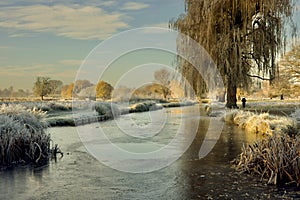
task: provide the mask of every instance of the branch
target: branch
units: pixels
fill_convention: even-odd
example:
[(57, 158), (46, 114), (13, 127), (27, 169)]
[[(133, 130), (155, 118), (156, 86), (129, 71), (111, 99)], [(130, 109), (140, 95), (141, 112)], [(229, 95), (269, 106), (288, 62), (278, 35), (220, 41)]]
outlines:
[(252, 75), (248, 74), (246, 75), (252, 78), (257, 78), (263, 80), (269, 81), (275, 79), (273, 78), (264, 78), (256, 75)]
[(294, 73), (299, 74), (300, 74), (300, 70), (293, 70)]

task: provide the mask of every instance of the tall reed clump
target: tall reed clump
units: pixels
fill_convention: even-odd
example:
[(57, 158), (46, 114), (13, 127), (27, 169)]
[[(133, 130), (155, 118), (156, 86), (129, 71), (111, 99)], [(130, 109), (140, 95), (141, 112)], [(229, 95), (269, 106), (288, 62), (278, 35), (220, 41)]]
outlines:
[(42, 164), (49, 158), (50, 154), (50, 135), (45, 132), (47, 125), (43, 120), (45, 113), (41, 111), (33, 109), (34, 110), (27, 110), (24, 106), (20, 105), (9, 105), (3, 104), (0, 108), (0, 166), (8, 166), (13, 164), (24, 163), (29, 163), (33, 162), (37, 164)]
[(253, 144), (242, 148), (242, 152), (237, 159), (234, 160), (234, 167), (239, 171), (258, 175), (269, 184), (273, 184), (277, 185), (284, 184), (293, 184), (300, 185), (300, 137), (295, 120), (291, 118), (286, 117), (269, 115), (268, 113), (257, 114), (249, 112), (239, 111), (229, 112), (225, 118), (225, 121), (230, 122), (240, 127), (245, 129), (246, 134), (261, 134), (266, 136), (257, 141)]
[(252, 145), (247, 146), (242, 148), (242, 152), (236, 160), (234, 160), (234, 166), (237, 170), (241, 172), (245, 172), (258, 175), (269, 184), (281, 185), (286, 184), (296, 184), (298, 187), (300, 184), (300, 136), (295, 134), (279, 134), (271, 136), (256, 142)]

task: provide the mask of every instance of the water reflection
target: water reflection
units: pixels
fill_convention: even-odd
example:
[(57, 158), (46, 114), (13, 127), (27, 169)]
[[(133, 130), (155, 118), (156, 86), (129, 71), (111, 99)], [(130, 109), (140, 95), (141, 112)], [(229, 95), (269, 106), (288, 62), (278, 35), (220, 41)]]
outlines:
[[(130, 174), (117, 171), (103, 165), (87, 153), (79, 139), (75, 128), (70, 127), (66, 128), (53, 128), (50, 130), (54, 141), (60, 144), (61, 148), (65, 153), (65, 157), (56, 163), (51, 162), (50, 165), (40, 169), (24, 168), (20, 168), (0, 172), (0, 199), (96, 199), (198, 199), (219, 198), (223, 199), (230, 198), (236, 199), (241, 198), (246, 198), (250, 196), (254, 198), (263, 193), (271, 194), (271, 197), (276, 196), (276, 192), (274, 187), (270, 188), (259, 184), (256, 180), (236, 173), (230, 167), (230, 161), (234, 159), (239, 153), (243, 143), (251, 143), (256, 137), (249, 137), (240, 129), (234, 126), (225, 125), (218, 141), (212, 151), (204, 158), (200, 160), (198, 154), (211, 120), (220, 120), (216, 118), (210, 118), (203, 116), (194, 116), (185, 121), (185, 128), (184, 132), (187, 134), (192, 131), (194, 126), (199, 125), (197, 134), (191, 145), (179, 160), (167, 167), (151, 173), (137, 174)], [(178, 115), (182, 112), (177, 109), (169, 109), (170, 119), (170, 124), (178, 124)], [(133, 142), (126, 136), (122, 136), (112, 131), (111, 139), (118, 142), (127, 143)], [(156, 142), (163, 142), (160, 144), (165, 144), (169, 139), (173, 137), (173, 133), (166, 133), (153, 139)], [(92, 129), (96, 129), (100, 124), (85, 125)], [(112, 122), (107, 121), (104, 125), (110, 127)], [(135, 113), (136, 118), (143, 113)], [(189, 107), (183, 111), (188, 112)], [(196, 124), (200, 118), (199, 124)]]
[(1, 182), (0, 186), (0, 199), (24, 199), (28, 198), (34, 194), (38, 188), (40, 188), (43, 184), (43, 177), (44, 175), (49, 173), (49, 167), (45, 167), (37, 169), (32, 168), (34, 167), (27, 166), (25, 167), (20, 167), (17, 169), (12, 170), (8, 170), (0, 172), (0, 178)]

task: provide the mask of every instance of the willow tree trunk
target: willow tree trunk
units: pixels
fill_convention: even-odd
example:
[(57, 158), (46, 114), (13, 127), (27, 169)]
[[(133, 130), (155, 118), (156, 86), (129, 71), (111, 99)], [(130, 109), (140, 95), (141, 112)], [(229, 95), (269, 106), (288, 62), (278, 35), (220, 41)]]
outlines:
[(237, 97), (236, 99), (237, 87), (235, 81), (230, 80), (230, 78), (229, 78), (227, 86), (227, 100), (226, 107), (229, 108), (237, 108)]

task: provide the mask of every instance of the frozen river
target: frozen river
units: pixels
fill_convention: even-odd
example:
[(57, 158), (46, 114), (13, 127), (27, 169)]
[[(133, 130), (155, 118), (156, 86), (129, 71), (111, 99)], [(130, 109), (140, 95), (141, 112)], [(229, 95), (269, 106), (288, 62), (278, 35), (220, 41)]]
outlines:
[[(46, 166), (40, 168), (20, 167), (0, 172), (0, 199), (132, 199), (268, 199), (282, 199), (284, 191), (273, 186), (267, 186), (259, 182), (257, 178), (236, 173), (231, 167), (230, 163), (240, 152), (242, 145), (253, 141), (255, 137), (247, 137), (243, 131), (234, 126), (224, 125), (216, 144), (206, 157), (199, 159), (199, 151), (209, 128), (210, 124), (221, 125), (218, 118), (212, 118), (201, 116), (185, 115), (181, 113), (190, 113), (195, 107), (173, 108), (147, 113), (135, 113), (122, 116), (116, 120), (114, 120), (77, 127), (57, 127), (49, 129), (53, 140), (59, 144), (65, 156), (56, 162), (52, 161)], [(94, 155), (89, 154), (82, 141)], [(296, 197), (297, 192), (293, 192), (291, 197)], [(165, 151), (160, 151), (168, 145)], [(145, 156), (143, 162), (141, 156)], [(180, 151), (184, 151), (183, 156)], [(135, 172), (129, 173), (125, 171)]]

